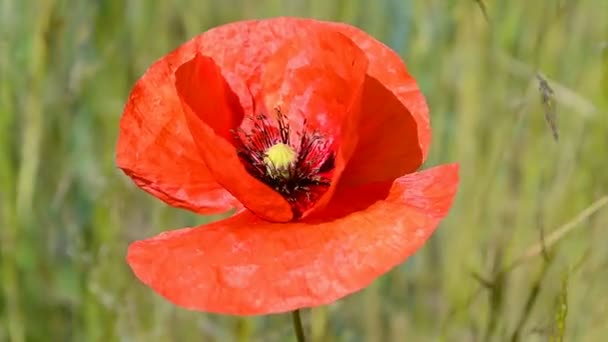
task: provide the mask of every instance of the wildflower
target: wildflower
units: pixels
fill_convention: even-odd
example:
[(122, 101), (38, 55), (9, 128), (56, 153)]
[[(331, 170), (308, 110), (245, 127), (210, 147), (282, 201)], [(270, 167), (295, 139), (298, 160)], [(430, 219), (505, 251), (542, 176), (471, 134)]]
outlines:
[(194, 38), (152, 65), (134, 87), (121, 120), (116, 163), (140, 187), (169, 204), (203, 214), (219, 213), (236, 207), (234, 216), (211, 224), (168, 231), (150, 239), (134, 242), (129, 248), (127, 261), (138, 278), (174, 304), (194, 310), (245, 315), (281, 312), (329, 303), (364, 287), (418, 250), (449, 210), (458, 185), (458, 165), (445, 165), (415, 173), (427, 155), (431, 137), (427, 105), (416, 83), (396, 53), (357, 28), (343, 24), (296, 18), (280, 18), (239, 22), (212, 29)]

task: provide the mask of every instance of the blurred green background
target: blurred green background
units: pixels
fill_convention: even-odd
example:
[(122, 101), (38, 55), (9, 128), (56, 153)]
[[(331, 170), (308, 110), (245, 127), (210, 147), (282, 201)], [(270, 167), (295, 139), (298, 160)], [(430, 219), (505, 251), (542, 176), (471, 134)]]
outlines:
[[(498, 0), (481, 2), (476, 0), (240, 1), (0, 0), (0, 341), (294, 341), (289, 315), (243, 318), (184, 311), (173, 306), (136, 281), (123, 259), (129, 242), (171, 228), (200, 223), (207, 219), (167, 206), (136, 188), (113, 164), (119, 117), (131, 86), (151, 63), (201, 31), (229, 21), (284, 15), (304, 16), (348, 22), (360, 27), (401, 53), (428, 99), (435, 136), (427, 166), (456, 161), (461, 163), (462, 186), (453, 210), (423, 250), (365, 290), (329, 306), (302, 312), (308, 335), (314, 341), (602, 341), (608, 340), (608, 199), (608, 59), (608, 0)], [(554, 91), (551, 101), (556, 112), (560, 134), (559, 142), (554, 141), (544, 113), (552, 107), (542, 101), (536, 72), (540, 72)]]

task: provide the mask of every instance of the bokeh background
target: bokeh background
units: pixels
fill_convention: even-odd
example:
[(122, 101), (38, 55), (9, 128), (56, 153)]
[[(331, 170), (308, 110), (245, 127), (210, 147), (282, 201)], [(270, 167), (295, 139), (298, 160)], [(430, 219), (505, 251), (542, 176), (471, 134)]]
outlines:
[[(462, 185), (452, 212), (422, 251), (366, 289), (330, 306), (302, 312), (308, 336), (315, 341), (606, 341), (608, 337), (608, 157), (608, 1), (602, 0), (464, 0), (244, 1), (176, 0), (172, 1), (116, 0), (0, 0), (0, 341), (294, 341), (289, 315), (240, 318), (185, 311), (170, 305), (138, 282), (123, 261), (128, 243), (164, 230), (211, 220), (167, 206), (138, 189), (114, 165), (114, 151), (120, 114), (131, 87), (148, 65), (198, 33), (229, 21), (285, 15), (304, 16), (347, 22), (362, 28), (401, 53), (430, 102), (434, 139), (427, 166), (456, 161), (461, 164)], [(560, 141), (554, 141), (546, 116), (556, 116)], [(554, 93), (541, 85), (538, 72)]]

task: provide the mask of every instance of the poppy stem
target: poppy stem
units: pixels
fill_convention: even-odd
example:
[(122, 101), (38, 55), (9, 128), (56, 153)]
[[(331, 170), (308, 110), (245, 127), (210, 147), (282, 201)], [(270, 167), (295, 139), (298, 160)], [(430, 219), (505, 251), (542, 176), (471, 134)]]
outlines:
[(298, 342), (304, 342), (306, 341), (302, 325), (302, 323), (299, 310), (295, 310), (293, 311), (292, 312), (292, 320), (294, 328), (294, 331)]

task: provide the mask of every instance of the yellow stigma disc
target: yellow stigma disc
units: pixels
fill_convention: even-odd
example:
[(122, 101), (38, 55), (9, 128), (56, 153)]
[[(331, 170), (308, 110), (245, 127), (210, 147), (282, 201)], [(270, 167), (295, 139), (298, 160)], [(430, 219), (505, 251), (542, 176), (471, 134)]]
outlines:
[(293, 148), (286, 144), (282, 143), (278, 143), (269, 148), (265, 153), (264, 162), (266, 165), (269, 172), (271, 172), (271, 176), (275, 177), (278, 176), (285, 177), (289, 177), (289, 168), (291, 164), (295, 162), (296, 158), (296, 153)]

